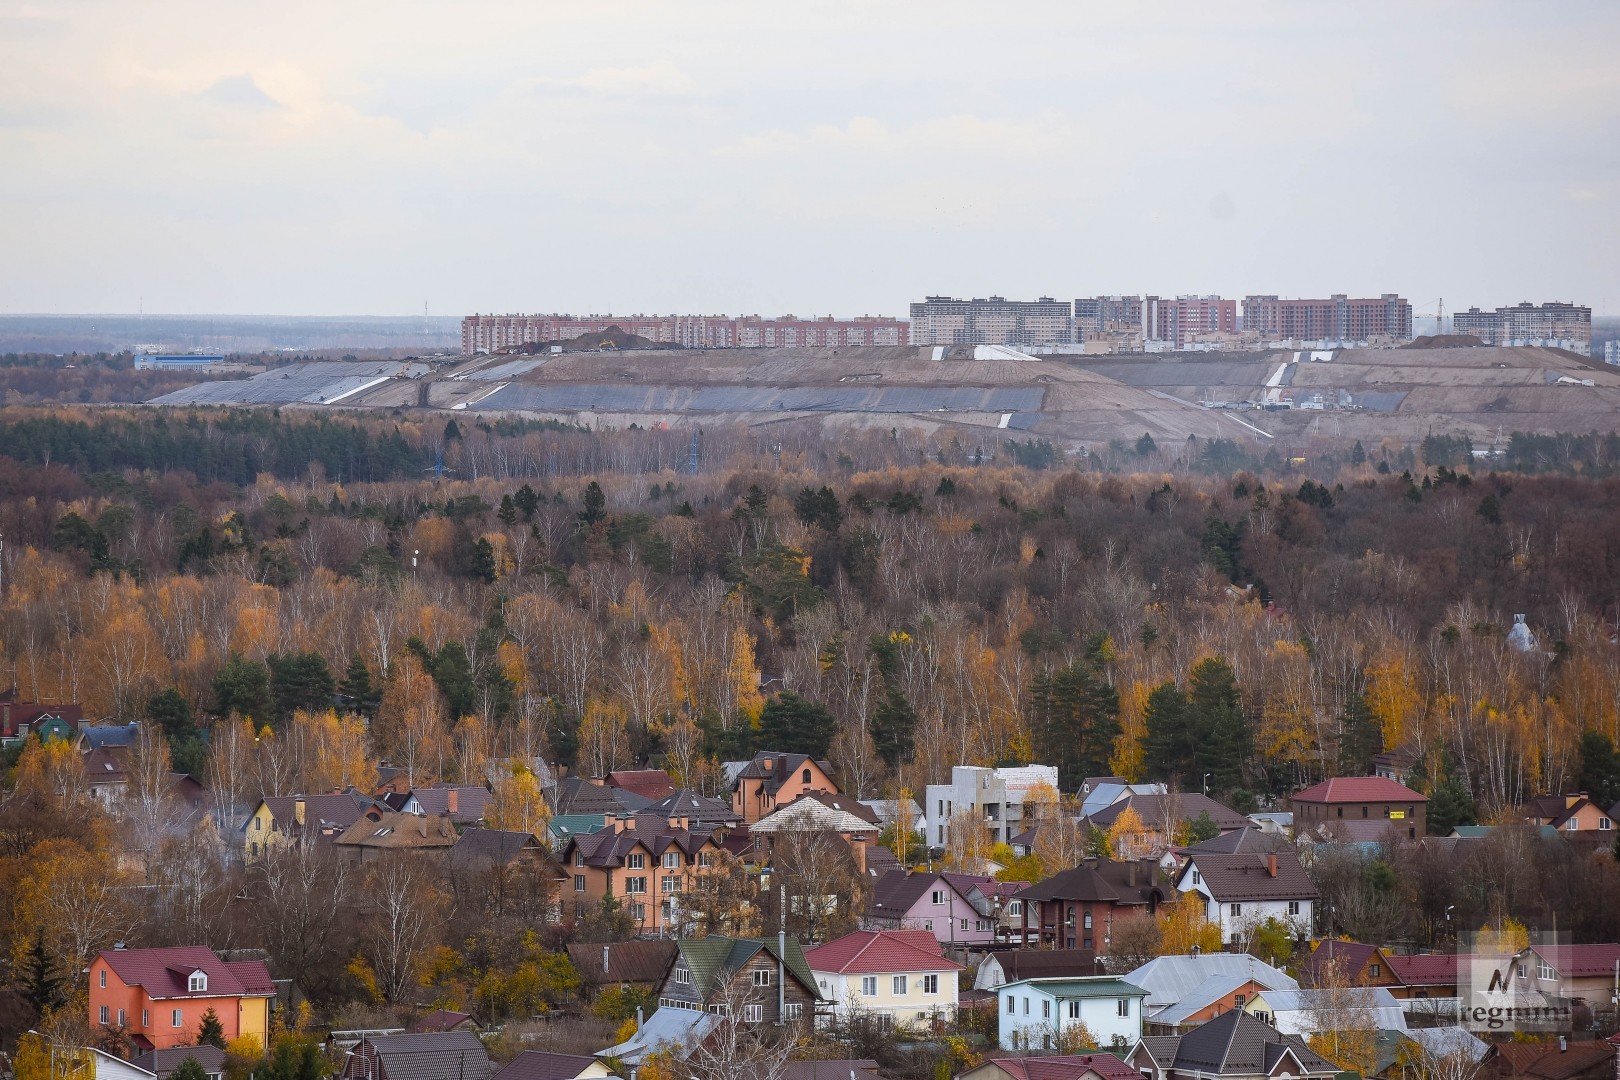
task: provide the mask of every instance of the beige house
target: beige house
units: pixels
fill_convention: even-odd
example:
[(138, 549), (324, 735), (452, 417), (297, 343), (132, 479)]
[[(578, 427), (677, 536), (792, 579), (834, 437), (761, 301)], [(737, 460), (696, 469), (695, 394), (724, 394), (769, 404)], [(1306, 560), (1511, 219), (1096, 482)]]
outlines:
[(915, 930), (871, 931), (857, 931), (805, 953), (821, 996), (832, 1002), (832, 1013), (839, 1021), (869, 1015), (883, 1025), (899, 1029), (929, 1029), (954, 1019), (958, 1005), (958, 973), (964, 966), (945, 958), (932, 932)]

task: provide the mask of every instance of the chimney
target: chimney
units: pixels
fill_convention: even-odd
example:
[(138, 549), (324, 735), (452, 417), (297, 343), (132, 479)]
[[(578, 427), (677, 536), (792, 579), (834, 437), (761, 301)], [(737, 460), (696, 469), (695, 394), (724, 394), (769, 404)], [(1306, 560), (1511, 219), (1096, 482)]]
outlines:
[(622, 831), (635, 831), (636, 821), (634, 814), (626, 814), (621, 817)]
[(618, 815), (612, 812), (608, 812), (603, 815), (604, 819), (604, 827), (608, 830), (615, 832), (619, 831)]
[(1278, 868), (1277, 855), (1274, 851), (1267, 854), (1267, 872), (1270, 877), (1276, 878), (1278, 874)]
[(867, 867), (867, 857), (866, 836), (857, 834), (850, 837), (851, 852), (856, 865), (857, 873), (860, 877), (865, 878)]
[(1127, 883), (1129, 887), (1135, 887), (1137, 883), (1138, 864), (1137, 860), (1133, 859), (1127, 863)]
[(761, 762), (761, 767), (764, 771), (769, 772), (772, 770), (773, 764), (773, 759), (770, 757), (764, 757)]
[(301, 826), (305, 823), (306, 809), (306, 802), (303, 794), (298, 794), (294, 796), (294, 823)]
[(448, 813), (453, 816), (458, 813), (459, 807), (459, 789), (453, 786), (448, 789), (447, 796), (447, 803)]
[(609, 969), (610, 955), (610, 946), (604, 945), (602, 949), (602, 969), (604, 974), (608, 973)]

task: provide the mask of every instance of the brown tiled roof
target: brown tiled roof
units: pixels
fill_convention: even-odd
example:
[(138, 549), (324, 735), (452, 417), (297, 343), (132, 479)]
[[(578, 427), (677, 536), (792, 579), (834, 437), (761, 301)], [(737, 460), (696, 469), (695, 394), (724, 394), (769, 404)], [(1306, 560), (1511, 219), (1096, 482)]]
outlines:
[(426, 817), (400, 812), (388, 812), (373, 820), (369, 817), (362, 817), (335, 839), (334, 845), (348, 848), (353, 847), (395, 850), (414, 850), (452, 847), (457, 841), (457, 835), (453, 824), (447, 816)]
[(520, 1053), (494, 1075), (493, 1080), (572, 1080), (598, 1061), (594, 1056), (528, 1050)]
[(609, 772), (605, 778), (607, 786), (636, 793), (650, 800), (662, 800), (676, 791), (669, 774), (663, 769), (648, 769), (646, 770), (624, 770)]
[[(492, 797), (489, 790), (480, 785), (436, 785), (425, 788), (413, 788), (410, 794), (417, 801), (428, 816), (448, 815), (456, 824), (465, 824), (481, 820)], [(456, 793), (457, 807), (453, 813), (449, 809), (450, 793), (453, 789)]]
[(1242, 1010), (1233, 1010), (1206, 1022), (1181, 1037), (1172, 1063), (1160, 1061), (1160, 1066), (1171, 1066), (1179, 1073), (1250, 1076), (1272, 1075), (1277, 1063), (1291, 1052), (1308, 1075), (1337, 1075), (1338, 1068), (1310, 1050), (1299, 1036), (1285, 1035)]
[(631, 791), (594, 783), (579, 777), (567, 777), (556, 786), (554, 797), (556, 814), (614, 814), (633, 813), (648, 807), (653, 801)]
[(1110, 974), (1092, 949), (1008, 949), (992, 953), (1009, 983), (1025, 979), (1087, 977)]
[(1458, 974), (1458, 956), (1454, 954), (1433, 953), (1417, 955), (1398, 955), (1392, 954), (1387, 957), (1391, 970), (1404, 986), (1417, 986), (1456, 985)]
[(1336, 961), (1341, 965), (1343, 976), (1351, 976), (1360, 971), (1378, 950), (1376, 946), (1355, 942), (1349, 942), (1330, 938), (1320, 941), (1313, 950), (1298, 962), (1298, 980), (1301, 986), (1307, 988), (1318, 988), (1330, 964)]
[[(677, 952), (676, 941), (661, 939), (657, 940), (635, 940), (601, 945), (573, 943), (566, 946), (569, 959), (584, 982), (590, 985), (616, 985), (620, 983), (656, 983), (662, 980)], [(604, 956), (607, 962), (604, 971)]]
[[(738, 774), (737, 779), (761, 779), (765, 781), (764, 788), (766, 792), (773, 795), (811, 759), (808, 755), (765, 751), (757, 753)], [(819, 760), (814, 762), (825, 776), (831, 774), (830, 762)], [(770, 768), (765, 767), (766, 762), (770, 762)]]
[(1013, 1080), (1077, 1080), (1093, 1070), (1107, 1080), (1141, 1080), (1141, 1074), (1114, 1055), (1106, 1052), (1088, 1054), (1029, 1057), (994, 1057), (987, 1063), (995, 1066)]
[(1501, 1072), (1511, 1076), (1530, 1077), (1540, 1080), (1566, 1080), (1590, 1072), (1594, 1074), (1601, 1070), (1605, 1075), (1609, 1075), (1617, 1049), (1605, 1039), (1579, 1042), (1566, 1042), (1564, 1050), (1556, 1043), (1523, 1043), (1509, 1042), (1492, 1044), (1481, 1064), (1481, 1069)]
[(221, 1075), (224, 1071), (225, 1051), (212, 1045), (201, 1044), (196, 1046), (175, 1047), (149, 1051), (134, 1058), (129, 1064), (153, 1074), (160, 1080), (164, 1080), (175, 1072), (188, 1058), (196, 1060), (206, 1074), (213, 1076)]
[(588, 834), (575, 834), (563, 848), (562, 861), (571, 865), (575, 851), (585, 854), (585, 866), (604, 869), (622, 867), (626, 856), (639, 846), (655, 859), (672, 847), (678, 849), (689, 859), (713, 839), (714, 833), (710, 831), (671, 828), (666, 818), (650, 815), (635, 815), (635, 828), (617, 832), (610, 829)]
[(1200, 793), (1141, 794), (1132, 793), (1089, 816), (1090, 823), (1105, 830), (1112, 825), (1126, 807), (1133, 808), (1148, 829), (1163, 830), (1167, 822), (1172, 824), (1187, 821), (1195, 821), (1206, 811), (1216, 826), (1223, 830), (1243, 828), (1251, 824), (1246, 817)]
[[(1266, 854), (1222, 855), (1202, 855), (1193, 857), (1182, 870), (1182, 880), (1194, 867), (1201, 875), (1203, 881), (1217, 902), (1253, 900), (1317, 899), (1318, 892), (1297, 856), (1291, 852)], [(1269, 873), (1269, 860), (1276, 860), (1276, 877)]]

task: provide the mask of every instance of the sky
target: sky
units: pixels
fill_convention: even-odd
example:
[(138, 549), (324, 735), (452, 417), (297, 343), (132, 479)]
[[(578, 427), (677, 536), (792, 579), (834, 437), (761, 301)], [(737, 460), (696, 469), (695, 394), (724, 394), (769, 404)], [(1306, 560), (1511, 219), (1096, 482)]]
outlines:
[(1562, 298), (1620, 315), (1620, 6), (1612, 0), (1327, 3), (829, 0), (510, 0), (0, 0), (0, 312), (383, 314), (506, 312), (900, 315), (923, 295), (1274, 294), (1293, 296), (1405, 294), (1418, 312)]

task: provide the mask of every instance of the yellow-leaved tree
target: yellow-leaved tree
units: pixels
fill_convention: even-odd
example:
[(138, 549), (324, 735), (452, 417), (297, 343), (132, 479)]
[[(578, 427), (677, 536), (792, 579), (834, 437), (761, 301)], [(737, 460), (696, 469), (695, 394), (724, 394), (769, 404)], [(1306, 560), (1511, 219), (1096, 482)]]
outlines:
[(1128, 806), (1119, 813), (1107, 832), (1108, 845), (1114, 859), (1124, 862), (1142, 859), (1152, 854), (1153, 838), (1142, 819), (1133, 807)]
[(1177, 902), (1168, 906), (1160, 920), (1160, 937), (1157, 950), (1157, 955), (1187, 955), (1196, 947), (1202, 952), (1218, 952), (1223, 945), (1220, 927), (1207, 919), (1203, 897), (1196, 893), (1188, 893)]
[(490, 828), (528, 833), (543, 837), (551, 816), (537, 777), (526, 765), (513, 761), (509, 772), (495, 780), (486, 818)]

